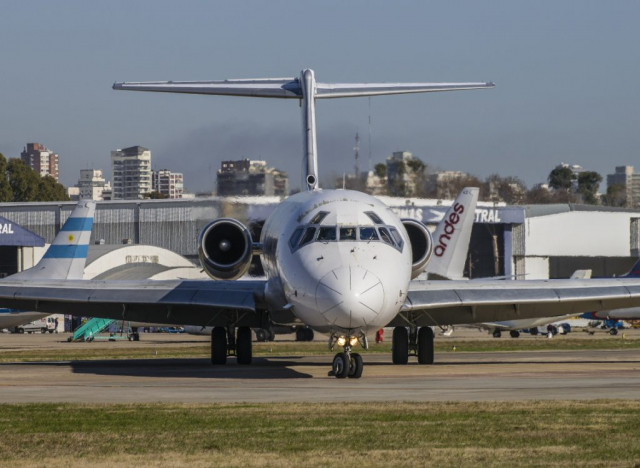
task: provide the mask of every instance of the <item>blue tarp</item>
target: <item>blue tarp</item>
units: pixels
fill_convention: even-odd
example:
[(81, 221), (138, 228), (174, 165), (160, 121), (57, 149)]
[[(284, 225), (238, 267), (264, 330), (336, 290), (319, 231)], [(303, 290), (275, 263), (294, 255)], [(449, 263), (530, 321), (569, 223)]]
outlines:
[(44, 239), (38, 235), (5, 218), (0, 216), (0, 246), (18, 246), (41, 247), (45, 245)]

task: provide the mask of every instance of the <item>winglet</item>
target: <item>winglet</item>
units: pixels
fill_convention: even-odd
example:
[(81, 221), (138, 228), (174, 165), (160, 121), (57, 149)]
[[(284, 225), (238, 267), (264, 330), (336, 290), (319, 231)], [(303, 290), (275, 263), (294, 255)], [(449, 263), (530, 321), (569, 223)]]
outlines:
[(90, 240), (96, 204), (92, 201), (80, 201), (73, 211), (38, 264), (34, 267), (12, 276), (16, 279), (82, 279)]

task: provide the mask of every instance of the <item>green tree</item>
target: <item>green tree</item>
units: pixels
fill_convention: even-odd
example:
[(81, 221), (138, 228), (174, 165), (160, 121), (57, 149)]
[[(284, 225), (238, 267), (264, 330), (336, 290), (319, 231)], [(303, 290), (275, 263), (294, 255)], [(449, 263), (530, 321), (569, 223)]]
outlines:
[(627, 199), (626, 186), (623, 184), (612, 184), (607, 187), (606, 194), (602, 198), (603, 204), (614, 207), (627, 207)]
[(0, 152), (0, 202), (9, 202), (13, 201), (13, 193), (9, 181), (7, 171), (7, 161), (5, 157)]
[(382, 179), (386, 178), (387, 174), (387, 166), (383, 163), (379, 163), (374, 166), (374, 171), (376, 176)]
[(153, 191), (144, 196), (150, 199), (164, 199), (168, 198), (167, 195), (161, 193), (157, 191)]
[(599, 173), (592, 171), (586, 171), (580, 173), (577, 178), (578, 182), (578, 186), (577, 191), (582, 198), (582, 201), (587, 204), (598, 204), (598, 198), (597, 194), (600, 183), (603, 179)]
[(556, 190), (560, 190), (569, 191), (571, 188), (573, 180), (575, 180), (575, 176), (570, 168), (559, 165), (551, 171), (548, 177), (549, 186)]
[(42, 177), (28, 166), (21, 159), (11, 158), (7, 165), (8, 182), (12, 193), (12, 201), (17, 202), (52, 201), (68, 201), (69, 197), (64, 187), (49, 176)]

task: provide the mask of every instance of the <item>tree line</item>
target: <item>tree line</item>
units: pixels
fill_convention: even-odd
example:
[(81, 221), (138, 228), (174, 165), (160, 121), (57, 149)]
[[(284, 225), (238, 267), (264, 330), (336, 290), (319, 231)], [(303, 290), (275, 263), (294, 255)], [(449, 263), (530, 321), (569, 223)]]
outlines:
[(65, 187), (49, 175), (42, 177), (19, 158), (12, 158), (8, 160), (0, 152), (0, 202), (33, 202), (56, 201), (68, 201), (69, 197)]
[(551, 170), (547, 179), (548, 187), (538, 184), (530, 188), (518, 176), (504, 176), (493, 174), (484, 179), (470, 174), (462, 174), (456, 177), (445, 177), (435, 181), (435, 172), (419, 158), (414, 157), (407, 161), (393, 161), (394, 169), (394, 177), (389, 177), (387, 164), (379, 163), (374, 168), (374, 175), (384, 182), (383, 186), (373, 190), (365, 185), (363, 180), (352, 179), (350, 188), (386, 195), (402, 197), (437, 198), (454, 198), (465, 187), (476, 187), (480, 189), (479, 197), (480, 201), (496, 201), (514, 205), (523, 204), (577, 203), (623, 207), (627, 203), (625, 185), (610, 185), (605, 194), (600, 195), (598, 191), (603, 178), (599, 173), (592, 171), (584, 171), (577, 174), (568, 167), (560, 165)]

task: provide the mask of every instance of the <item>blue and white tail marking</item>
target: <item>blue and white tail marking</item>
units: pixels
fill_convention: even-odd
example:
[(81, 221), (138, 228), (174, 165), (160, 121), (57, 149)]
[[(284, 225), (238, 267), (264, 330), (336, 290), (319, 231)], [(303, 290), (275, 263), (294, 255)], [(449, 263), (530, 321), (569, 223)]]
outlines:
[(32, 268), (14, 276), (27, 279), (37, 278), (42, 279), (82, 279), (91, 235), (96, 204), (92, 201), (80, 201), (73, 211), (38, 264)]
[(624, 275), (620, 276), (623, 278), (640, 278), (640, 258), (634, 265), (629, 272)]

